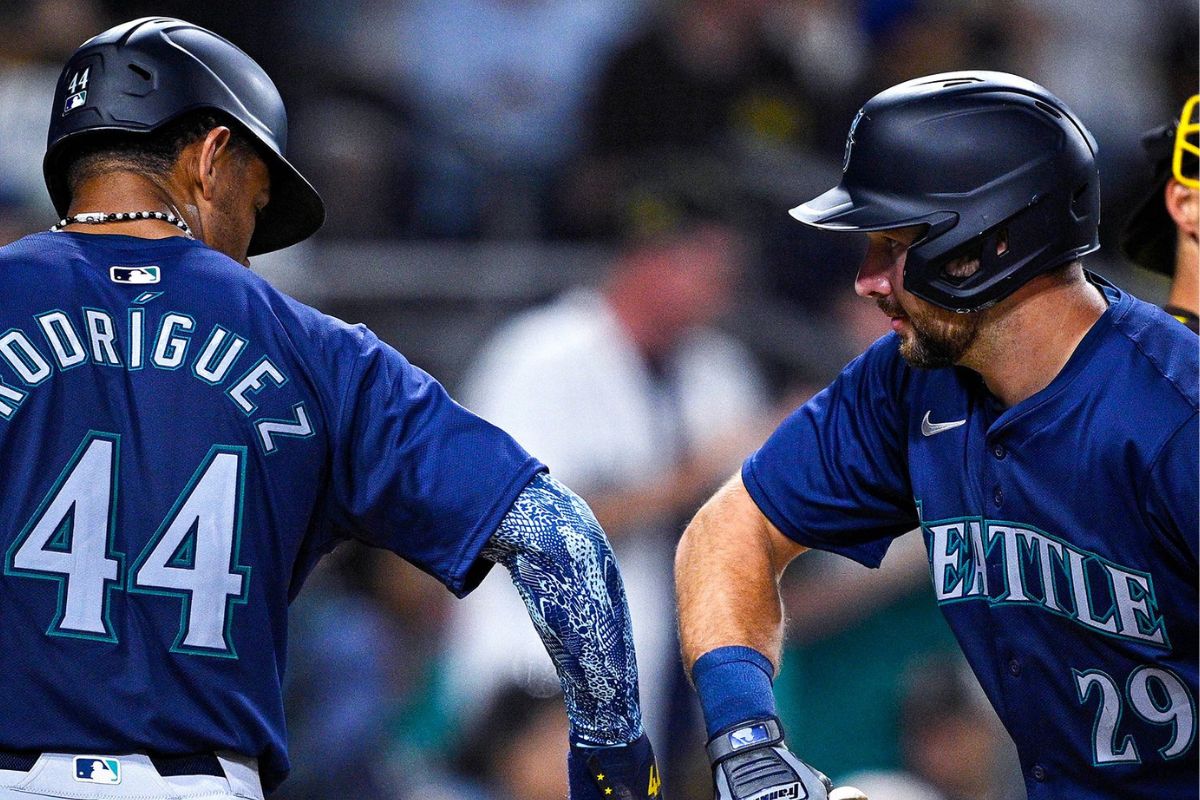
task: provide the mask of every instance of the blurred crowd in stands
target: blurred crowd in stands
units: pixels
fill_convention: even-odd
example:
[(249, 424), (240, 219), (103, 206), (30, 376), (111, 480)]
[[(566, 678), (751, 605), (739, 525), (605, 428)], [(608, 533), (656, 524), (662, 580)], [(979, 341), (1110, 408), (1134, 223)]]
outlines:
[[(837, 182), (848, 125), (858, 107), (880, 89), (918, 75), (968, 68), (1013, 71), (1046, 85), (1079, 114), (1099, 141), (1103, 196), (1102, 249), (1087, 265), (1155, 301), (1165, 286), (1118, 259), (1115, 233), (1150, 181), (1139, 134), (1176, 114), (1197, 83), (1197, 10), (1192, 0), (256, 0), (3, 0), (0, 20), (0, 243), (53, 223), (40, 168), (51, 99), (62, 60), (84, 39), (119, 20), (152, 14), (177, 15), (226, 35), (267, 67), (287, 101), (291, 120), (289, 154), (327, 200), (329, 220), (313, 243), (261, 260), (267, 277), (336, 316), (368, 323), (477, 412), (505, 427), (592, 504), (618, 550), (633, 607), (645, 710), (672, 798), (707, 796), (703, 733), (675, 652), (670, 555), (687, 517), (779, 420), (885, 329), (882, 315), (850, 288), (859, 251), (789, 220), (785, 210)], [(553, 672), (502, 569), (463, 603), (390, 554), (345, 545), (332, 555), (294, 605), (288, 680), (293, 776), (276, 796), (288, 800), (441, 798), (555, 800), (565, 797), (565, 722)], [(792, 635), (777, 691), (793, 749), (822, 770), (891, 800), (1000, 800), (1021, 795), (1011, 747), (963, 666), (932, 599), (920, 535), (901, 538), (879, 573), (815, 553), (799, 560), (785, 581)]]

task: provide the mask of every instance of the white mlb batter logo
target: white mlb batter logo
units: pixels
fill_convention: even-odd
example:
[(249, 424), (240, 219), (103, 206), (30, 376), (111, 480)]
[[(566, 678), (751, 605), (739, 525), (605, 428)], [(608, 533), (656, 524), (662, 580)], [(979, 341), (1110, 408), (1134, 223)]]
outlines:
[(142, 266), (138, 267), (112, 266), (110, 270), (110, 278), (114, 283), (135, 284), (157, 284), (160, 279), (160, 268), (156, 266)]
[(120, 763), (118, 759), (106, 756), (76, 756), (74, 760), (74, 779), (79, 782), (84, 782), (111, 785), (119, 784), (121, 780), (121, 774)]

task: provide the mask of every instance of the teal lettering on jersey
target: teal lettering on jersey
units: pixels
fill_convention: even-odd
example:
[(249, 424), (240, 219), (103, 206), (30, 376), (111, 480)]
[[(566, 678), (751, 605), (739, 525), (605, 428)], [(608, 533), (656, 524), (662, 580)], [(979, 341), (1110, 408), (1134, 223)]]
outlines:
[(1029, 525), (976, 517), (962, 517), (922, 523), (938, 603), (984, 601), (992, 604), (1028, 605), (1069, 619), (1098, 633), (1170, 648), (1165, 621), (1158, 608), (1151, 574), (1122, 566)]
[[(260, 356), (246, 372), (233, 369), (248, 349), (248, 339), (217, 323), (202, 332), (191, 315), (169, 310), (151, 319), (140, 305), (130, 308), (122, 330), (112, 314), (92, 307), (81, 308), (77, 318), (58, 308), (35, 315), (30, 330), (37, 330), (46, 345), (39, 346), (31, 335), (20, 328), (12, 328), (0, 335), (0, 360), (25, 387), (36, 387), (63, 370), (90, 364), (136, 371), (148, 365), (158, 370), (177, 371), (187, 363), (192, 379), (219, 390), (247, 416), (254, 416), (259, 404), (250, 397), (280, 389), (290, 382), (286, 374), (266, 356)], [(277, 438), (309, 439), (314, 433), (311, 418), (303, 403), (292, 403), (290, 418), (276, 419), (264, 417), (252, 419), (265, 454), (278, 451)], [(0, 376), (0, 420), (12, 420), (29, 394)]]

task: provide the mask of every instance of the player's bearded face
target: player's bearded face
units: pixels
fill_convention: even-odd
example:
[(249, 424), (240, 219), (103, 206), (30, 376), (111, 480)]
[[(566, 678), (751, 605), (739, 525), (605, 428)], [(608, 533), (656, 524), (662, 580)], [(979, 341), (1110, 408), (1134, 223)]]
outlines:
[[(873, 298), (883, 312), (893, 320), (892, 326), (901, 340), (900, 353), (913, 366), (924, 368), (940, 368), (960, 363), (979, 335), (981, 316), (976, 313), (960, 314), (940, 308), (913, 295), (904, 288), (904, 267), (908, 249), (923, 233), (923, 225), (870, 233), (868, 250), (856, 279), (855, 290), (860, 296)], [(979, 267), (978, 259), (959, 258), (944, 268), (956, 277), (967, 277)]]
[(877, 304), (884, 313), (893, 318), (904, 316), (909, 324), (898, 331), (901, 341), (899, 352), (913, 366), (921, 368), (940, 368), (958, 364), (978, 337), (981, 315), (971, 313), (960, 314), (937, 307), (908, 294), (903, 303), (895, 294), (876, 298)]

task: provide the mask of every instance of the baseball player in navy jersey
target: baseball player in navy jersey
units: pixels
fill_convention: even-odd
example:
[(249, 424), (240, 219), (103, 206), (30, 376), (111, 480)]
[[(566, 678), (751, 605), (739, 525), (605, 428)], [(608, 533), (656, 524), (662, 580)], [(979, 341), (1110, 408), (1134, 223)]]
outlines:
[[(348, 326), (282, 295), (243, 266), (249, 256), (285, 247), (313, 234), (325, 215), (320, 197), (285, 157), (286, 119), (278, 91), (260, 67), (227, 40), (176, 19), (146, 18), (119, 26), (84, 43), (65, 66), (54, 101), (44, 172), (60, 223), (0, 250), (0, 459), (9, 467), (0, 506), (0, 664), (5, 700), (0, 706), (0, 798), (260, 798), (288, 773), (281, 695), (288, 605), (320, 557), (348, 538), (395, 551), (463, 596), (498, 562), (507, 566), (560, 672), (571, 726), (568, 767), (573, 798), (659, 798), (658, 773), (641, 724), (631, 630), (619, 574), (605, 537), (587, 507), (507, 435), (456, 405), (437, 382), (361, 326)], [(547, 753), (547, 769), (561, 768), (559, 758)]]
[(787, 749), (772, 699), (771, 680), (779, 662), (782, 611), (776, 583), (789, 562), (807, 548), (821, 548), (877, 568), (894, 537), (918, 527), (924, 536), (935, 595), (980, 682), (1017, 745), (1029, 797), (1063, 800), (1197, 797), (1198, 358), (1195, 334), (1163, 312), (1083, 269), (1080, 259), (1098, 248), (1099, 189), (1094, 140), (1066, 105), (1037, 84), (1003, 73), (963, 71), (907, 81), (870, 99), (851, 124), (840, 185), (791, 211), (805, 225), (865, 235), (869, 244), (854, 287), (891, 319), (892, 331), (846, 367), (831, 385), (791, 415), (697, 515), (680, 543), (676, 563), (682, 646), (705, 713), (718, 798), (827, 797), (829, 783)]

